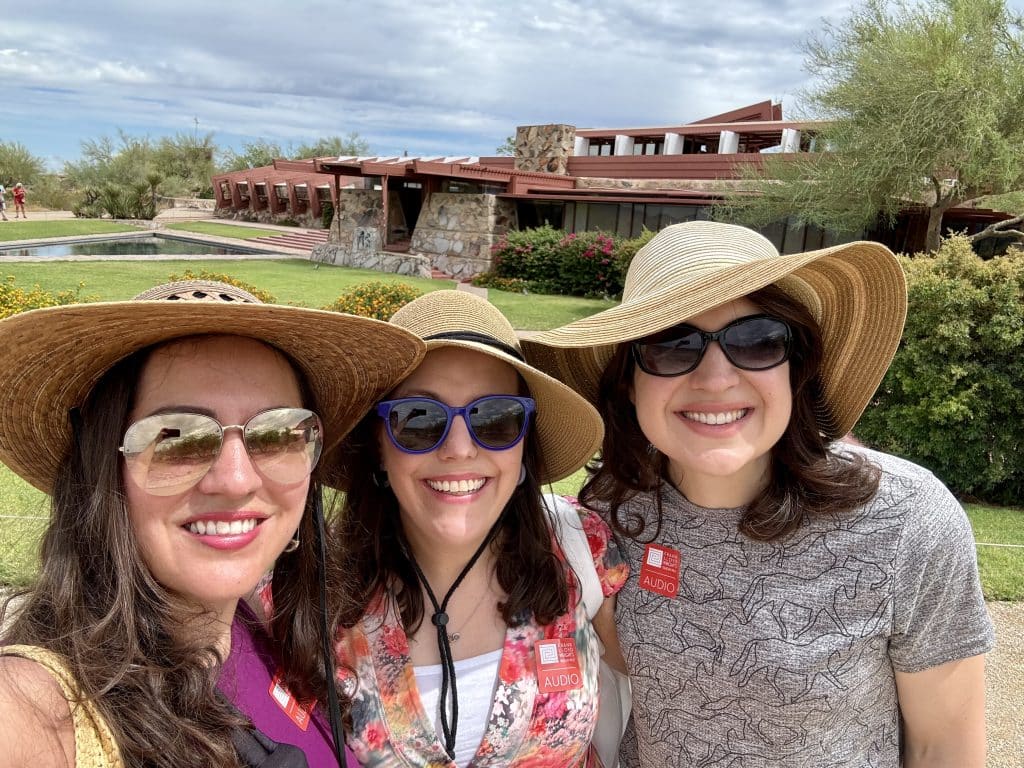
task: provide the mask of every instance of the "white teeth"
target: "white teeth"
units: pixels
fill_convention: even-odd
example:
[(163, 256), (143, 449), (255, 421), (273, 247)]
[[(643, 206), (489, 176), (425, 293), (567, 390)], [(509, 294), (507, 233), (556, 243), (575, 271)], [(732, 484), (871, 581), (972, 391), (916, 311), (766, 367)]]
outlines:
[(441, 481), (427, 480), (427, 483), (433, 490), (446, 493), (459, 494), (471, 493), (480, 489), (486, 481), (483, 477), (470, 480), (449, 481), (445, 480)]
[(683, 412), (683, 415), (686, 419), (709, 425), (722, 425), (734, 422), (745, 416), (749, 409), (740, 409), (731, 411), (718, 413), (696, 412)]
[(199, 535), (236, 535), (246, 533), (253, 530), (257, 524), (257, 520), (253, 518), (229, 521), (194, 521), (188, 525), (188, 529), (191, 533)]

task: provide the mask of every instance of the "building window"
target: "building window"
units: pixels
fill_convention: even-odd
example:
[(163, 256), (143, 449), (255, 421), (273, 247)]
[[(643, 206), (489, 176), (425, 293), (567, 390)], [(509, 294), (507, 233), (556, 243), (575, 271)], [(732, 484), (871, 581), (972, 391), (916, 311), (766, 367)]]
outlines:
[(611, 156), (614, 152), (614, 138), (590, 138), (588, 154), (591, 156)]
[(647, 156), (663, 154), (664, 139), (646, 138), (639, 137), (634, 141), (633, 154), (639, 156)]
[(476, 183), (462, 180), (447, 179), (442, 182), (441, 191), (447, 193), (478, 194), (482, 192), (481, 185)]

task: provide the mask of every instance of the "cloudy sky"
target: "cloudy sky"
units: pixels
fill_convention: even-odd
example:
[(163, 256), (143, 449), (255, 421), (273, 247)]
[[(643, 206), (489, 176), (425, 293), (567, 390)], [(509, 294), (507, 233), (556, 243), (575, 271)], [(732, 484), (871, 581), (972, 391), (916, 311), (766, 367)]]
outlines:
[(152, 136), (212, 132), (218, 146), (235, 148), (261, 137), (286, 146), (356, 131), (369, 142), (373, 154), (490, 154), (520, 124), (561, 122), (583, 127), (665, 125), (689, 121), (769, 98), (791, 107), (806, 80), (799, 43), (821, 27), (822, 19), (842, 20), (850, 4), (841, 0), (459, 0), (381, 0), (291, 0), (287, 2), (220, 0), (0, 1), (0, 141), (19, 141), (54, 167), (79, 155), (80, 140), (124, 132)]

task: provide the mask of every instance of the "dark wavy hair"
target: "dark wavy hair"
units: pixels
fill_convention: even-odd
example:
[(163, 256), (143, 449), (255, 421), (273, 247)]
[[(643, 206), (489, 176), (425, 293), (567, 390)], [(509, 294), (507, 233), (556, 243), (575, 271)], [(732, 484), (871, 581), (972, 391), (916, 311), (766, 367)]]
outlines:
[[(58, 469), (52, 499), (52, 515), (42, 541), (40, 573), (34, 585), (11, 596), (1, 614), (12, 616), (1, 642), (41, 646), (62, 656), (75, 680), (82, 699), (93, 701), (109, 726), (127, 767), (240, 766), (231, 738), (231, 730), (249, 723), (215, 691), (222, 660), (214, 647), (182, 636), (181, 626), (204, 618), (199, 610), (160, 585), (146, 567), (132, 532), (126, 504), (118, 445), (127, 426), (140, 374), (156, 346), (121, 360), (102, 377), (73, 418), (75, 436), (69, 453)], [(273, 626), (283, 647), (282, 660), (298, 691), (307, 691), (323, 678), (316, 625), (316, 537), (311, 513), (314, 482), (300, 528), (298, 550), (282, 554), (275, 565), (274, 584), (276, 605), (287, 606), (298, 619), (289, 627)], [(302, 392), (308, 407), (315, 407), (307, 391)]]
[[(783, 435), (771, 450), (769, 486), (750, 504), (739, 524), (740, 531), (752, 539), (773, 540), (793, 532), (808, 516), (846, 513), (869, 501), (877, 492), (880, 470), (859, 454), (829, 452), (829, 443), (820, 431), (816, 415), (824, 409), (820, 375), (823, 345), (819, 326), (806, 307), (772, 284), (746, 296), (763, 312), (783, 319), (792, 327), (793, 339), (789, 363), (793, 402), (791, 418)], [(651, 540), (660, 534), (662, 515), (662, 483), (669, 481), (667, 457), (652, 449), (640, 427), (629, 395), (635, 367), (629, 342), (619, 345), (600, 378), (598, 408), (605, 421), (606, 429), (600, 459), (589, 467), (591, 475), (579, 494), (582, 504), (605, 510), (615, 532), (633, 538), (647, 537), (644, 516), (626, 511), (624, 504), (639, 493), (654, 493), (658, 519)]]
[[(393, 492), (381, 481), (379, 439), (380, 419), (371, 412), (345, 441), (343, 464), (348, 488), (341, 513), (332, 525), (328, 540), (333, 541), (330, 573), (344, 574), (345, 589), (329, 588), (329, 593), (335, 598), (334, 611), (337, 627), (352, 627), (362, 618), (371, 602), (387, 591), (395, 593), (403, 626), (410, 635), (420, 626), (424, 616), (423, 594), (404, 545), (398, 502)], [(543, 626), (568, 610), (568, 587), (564, 567), (554, 551), (549, 520), (542, 504), (539, 470), (543, 462), (532, 424), (524, 442), (525, 479), (514, 492), (500, 518), (499, 527), (490, 546), (496, 558), (496, 578), (509, 598), (497, 606), (507, 624), (514, 626), (524, 623), (531, 615)]]

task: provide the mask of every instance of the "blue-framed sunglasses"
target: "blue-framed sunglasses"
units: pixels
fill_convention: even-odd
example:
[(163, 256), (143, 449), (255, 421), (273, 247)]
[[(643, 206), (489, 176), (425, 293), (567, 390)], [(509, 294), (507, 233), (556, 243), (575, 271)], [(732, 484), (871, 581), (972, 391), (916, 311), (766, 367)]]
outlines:
[(376, 412), (383, 420), (388, 437), (394, 446), (405, 453), (418, 454), (433, 451), (445, 441), (455, 416), (462, 416), (475, 443), (485, 449), (495, 451), (512, 448), (522, 440), (528, 428), (530, 417), (536, 407), (533, 398), (507, 395), (490, 395), (475, 400), (462, 407), (454, 407), (430, 398), (422, 397), (399, 398), (378, 403)]

